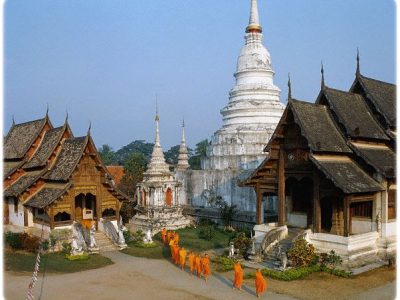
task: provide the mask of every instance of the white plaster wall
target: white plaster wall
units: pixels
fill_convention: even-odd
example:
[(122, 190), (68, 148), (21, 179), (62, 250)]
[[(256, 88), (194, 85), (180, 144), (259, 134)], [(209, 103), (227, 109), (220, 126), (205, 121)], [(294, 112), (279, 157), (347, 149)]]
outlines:
[(307, 226), (307, 216), (306, 214), (298, 213), (288, 213), (287, 216), (287, 224), (293, 226), (297, 227), (306, 228)]
[(378, 230), (377, 229), (376, 222), (372, 222), (372, 220), (365, 220), (352, 218), (352, 228), (351, 230), (352, 234), (358, 234), (365, 233)]
[(397, 223), (396, 221), (392, 221), (387, 223), (382, 223), (382, 236), (384, 237), (388, 237), (392, 236), (397, 235)]
[(8, 204), (9, 208), (9, 223), (13, 225), (24, 226), (24, 218), (23, 207), (19, 201), (18, 208), (18, 213), (15, 213), (14, 210), (14, 202), (13, 200), (9, 200)]
[(41, 230), (42, 230), (42, 227), (44, 231), (49, 231), (47, 232), (51, 231), (50, 226), (42, 224), (34, 223), (33, 222), (33, 227), (37, 228)]

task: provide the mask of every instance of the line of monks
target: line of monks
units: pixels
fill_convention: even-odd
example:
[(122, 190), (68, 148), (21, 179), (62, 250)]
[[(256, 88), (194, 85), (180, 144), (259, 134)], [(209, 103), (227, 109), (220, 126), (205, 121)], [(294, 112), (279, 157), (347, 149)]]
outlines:
[[(179, 240), (180, 238), (179, 233), (172, 231), (167, 231), (164, 227), (161, 232), (162, 240), (165, 246), (169, 245), (171, 252), (172, 261), (177, 265), (181, 266), (183, 272), (186, 265), (187, 251), (184, 247), (179, 247)], [(193, 277), (195, 270), (199, 279), (203, 273), (206, 283), (210, 274), (210, 260), (208, 254), (205, 254), (202, 258), (198, 253), (197, 255), (192, 251), (190, 251), (188, 256), (189, 262), (190, 272)], [(233, 288), (237, 288), (238, 290), (242, 290), (243, 276), (243, 270), (239, 261), (234, 264), (234, 275)], [(255, 276), (256, 296), (260, 298), (260, 295), (266, 291), (266, 281), (262, 274), (260, 269), (257, 269)]]
[(193, 277), (195, 270), (199, 279), (202, 275), (204, 276), (206, 283), (211, 273), (210, 270), (210, 259), (207, 253), (202, 258), (198, 253), (197, 255), (191, 250), (188, 255), (187, 250), (183, 247), (179, 247), (179, 240), (180, 238), (179, 233), (172, 231), (167, 231), (164, 227), (161, 232), (162, 240), (165, 246), (169, 245), (171, 253), (172, 260), (175, 264), (179, 266), (184, 270), (186, 263), (187, 257), (189, 261), (190, 272)]

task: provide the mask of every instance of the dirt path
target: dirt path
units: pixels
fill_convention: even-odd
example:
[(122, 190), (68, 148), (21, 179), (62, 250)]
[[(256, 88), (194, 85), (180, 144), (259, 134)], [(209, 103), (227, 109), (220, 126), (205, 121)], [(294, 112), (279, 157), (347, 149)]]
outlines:
[[(47, 274), (43, 280), (40, 274), (35, 290), (35, 299), (45, 300), (50, 299), (120, 299), (169, 299), (173, 300), (180, 299), (186, 300), (193, 299), (203, 300), (208, 299), (256, 299), (253, 287), (245, 286), (243, 291), (232, 290), (232, 281), (218, 274), (214, 274), (207, 283), (191, 276), (187, 272), (183, 272), (167, 260), (154, 260), (133, 257), (117, 252), (110, 252), (107, 254), (116, 264), (99, 269), (70, 274)], [(9, 272), (4, 272), (4, 290), (6, 299), (25, 299), (26, 291), (31, 275), (16, 275)], [(267, 299), (287, 300), (296, 298), (271, 292), (267, 292), (262, 298)], [(43, 288), (40, 296), (42, 283)]]

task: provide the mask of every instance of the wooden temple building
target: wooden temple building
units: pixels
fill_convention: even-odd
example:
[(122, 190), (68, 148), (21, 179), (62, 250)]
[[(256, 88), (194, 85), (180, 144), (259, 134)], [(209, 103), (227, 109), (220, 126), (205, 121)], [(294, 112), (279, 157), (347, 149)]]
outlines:
[[(278, 204), (278, 226), (292, 226), (308, 229), (308, 240), (321, 251), (328, 251), (333, 249), (350, 260), (360, 256), (363, 252), (368, 254), (382, 252), (381, 245), (387, 253), (395, 251), (396, 222), (396, 157), (395, 152), (396, 130), (396, 85), (366, 77), (361, 74), (357, 63), (356, 77), (349, 91), (342, 91), (325, 86), (323, 70), (322, 75), (321, 89), (315, 103), (300, 101), (292, 98), (289, 78), (288, 104), (276, 129), (265, 150), (269, 155), (254, 172), (239, 185), (254, 187), (257, 195), (257, 224), (263, 224), (264, 202), (270, 197), (277, 197)], [(263, 231), (268, 232), (268, 228)]]
[(68, 227), (75, 221), (79, 222), (87, 227), (93, 224), (98, 225), (99, 219), (104, 218), (116, 224), (119, 219), (119, 213), (122, 202), (129, 199), (115, 187), (113, 179), (102, 162), (91, 137), (89, 128), (86, 136), (74, 137), (66, 119), (64, 125), (54, 128), (46, 112), (45, 118), (20, 124), (13, 122), (12, 126), (4, 139), (4, 149), (3, 190), (4, 200), (3, 205), (4, 211), (3, 223), (15, 225), (27, 228), (32, 227), (44, 228), (48, 230), (55, 228)]

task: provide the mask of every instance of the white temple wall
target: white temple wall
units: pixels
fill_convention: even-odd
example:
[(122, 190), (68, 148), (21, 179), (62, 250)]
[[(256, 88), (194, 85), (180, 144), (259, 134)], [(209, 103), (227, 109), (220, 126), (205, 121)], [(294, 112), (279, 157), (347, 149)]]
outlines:
[(256, 212), (256, 195), (253, 188), (243, 187), (237, 186), (237, 181), (241, 171), (227, 170), (192, 170), (187, 172), (186, 181), (186, 196), (189, 205), (196, 207), (210, 207), (206, 197), (211, 193), (215, 193), (215, 195), (220, 196), (230, 205), (237, 205), (237, 208), (241, 211)]
[(362, 220), (361, 218), (357, 218), (353, 217), (351, 222), (352, 226), (351, 231), (352, 234), (360, 234), (375, 231), (377, 230), (376, 222), (374, 222), (370, 219), (366, 220)]
[(12, 200), (8, 200), (9, 212), (9, 223), (13, 225), (24, 226), (24, 215), (23, 210), (24, 210), (23, 206), (19, 200), (18, 207), (18, 213), (14, 212), (14, 200), (10, 199)]

